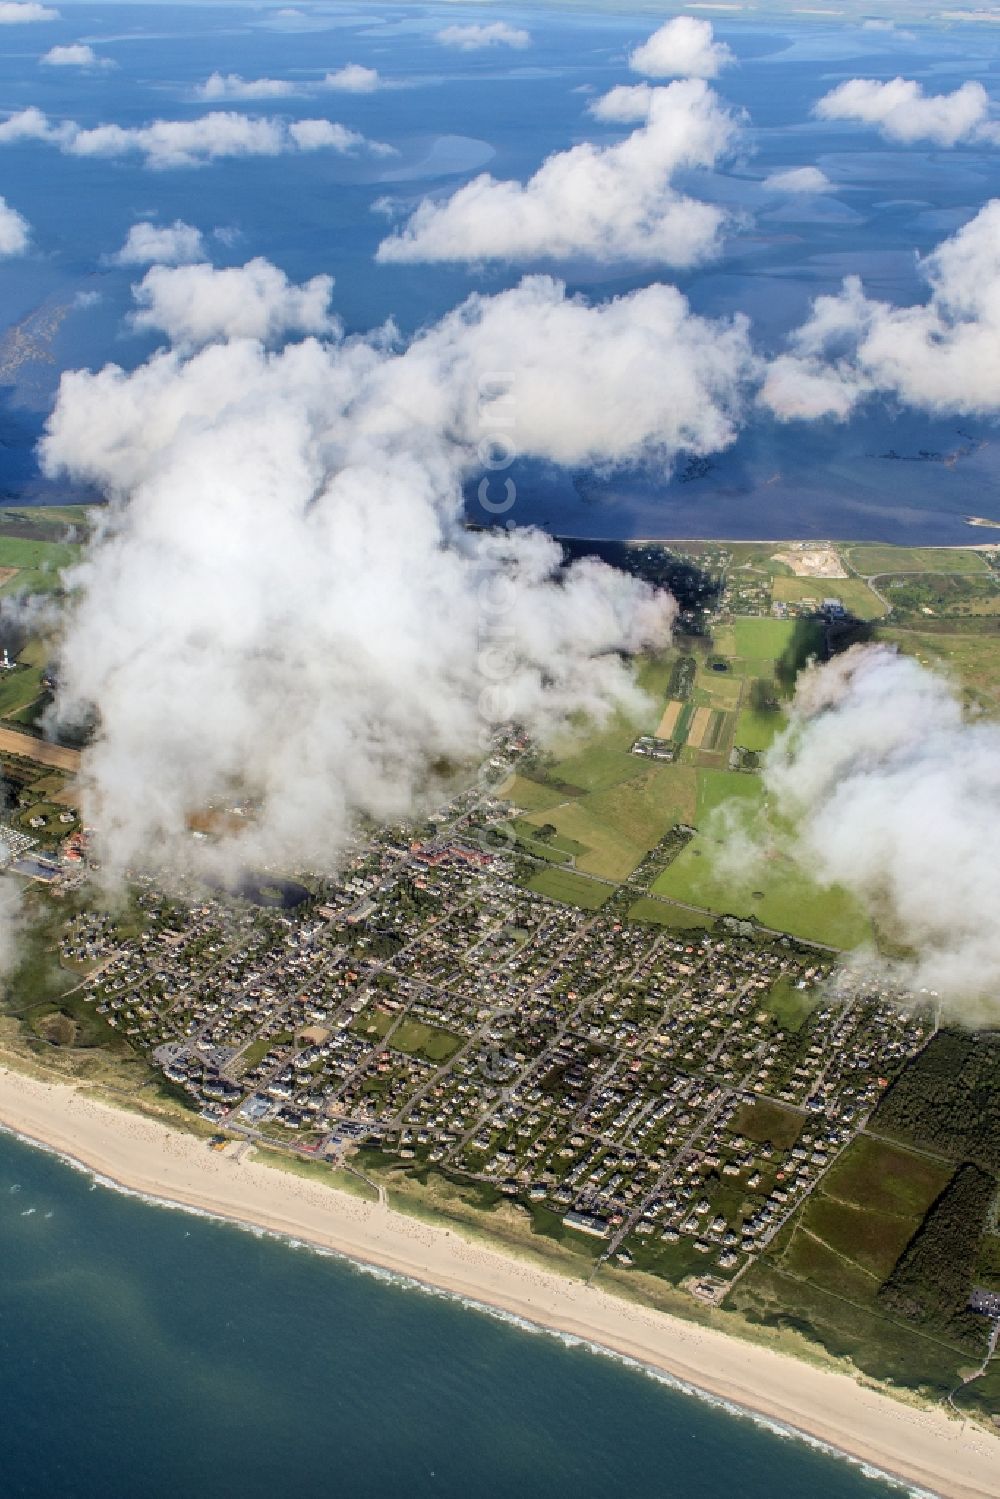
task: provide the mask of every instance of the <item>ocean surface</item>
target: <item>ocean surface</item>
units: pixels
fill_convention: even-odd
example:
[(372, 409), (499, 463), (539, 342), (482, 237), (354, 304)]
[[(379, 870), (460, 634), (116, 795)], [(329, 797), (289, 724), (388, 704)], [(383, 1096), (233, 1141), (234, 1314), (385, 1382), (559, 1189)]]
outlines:
[(122, 1195), (42, 1151), (0, 1133), (0, 1491), (6, 1499), (176, 1499), (180, 1495), (346, 1499), (467, 1499), (471, 1496), (594, 1499), (640, 1494), (655, 1499), (763, 1499), (810, 1494), (826, 1499), (875, 1499), (902, 1490), (798, 1439), (788, 1438), (604, 1356), (284, 1242)]
[[(0, 496), (21, 501), (59, 498), (39, 479), (33, 449), (62, 369), (114, 360), (130, 367), (149, 355), (155, 341), (129, 331), (130, 284), (142, 273), (108, 264), (133, 221), (182, 218), (205, 232), (219, 266), (266, 255), (297, 281), (323, 271), (335, 275), (334, 305), (349, 331), (368, 330), (391, 317), (405, 334), (439, 316), (474, 290), (496, 291), (534, 270), (554, 272), (580, 293), (599, 300), (657, 279), (674, 279), (703, 314), (749, 313), (762, 352), (777, 350), (816, 294), (835, 291), (849, 272), (862, 275), (868, 293), (907, 304), (926, 295), (916, 261), (1000, 192), (1000, 150), (892, 147), (869, 129), (811, 119), (814, 101), (845, 78), (907, 76), (938, 93), (973, 78), (1000, 94), (1000, 27), (914, 25), (878, 31), (822, 17), (712, 14), (716, 30), (740, 60), (716, 82), (721, 96), (749, 116), (741, 159), (681, 185), (744, 216), (716, 262), (675, 278), (647, 266), (550, 265), (488, 267), (375, 265), (372, 256), (389, 223), (378, 206), (391, 199), (398, 222), (425, 194), (449, 194), (478, 171), (524, 180), (551, 153), (583, 139), (616, 139), (585, 112), (590, 97), (627, 80), (626, 52), (656, 25), (656, 14), (491, 6), (489, 16), (531, 29), (531, 49), (451, 53), (433, 40), (441, 25), (483, 20), (482, 7), (464, 4), (260, 6), (77, 4), (67, 0), (58, 22), (5, 28), (0, 56), (0, 107), (12, 111), (34, 104), (56, 119), (138, 126), (156, 117), (191, 119), (213, 106), (295, 118), (324, 115), (394, 147), (396, 157), (306, 155), (221, 161), (203, 169), (148, 170), (139, 159), (82, 160), (32, 140), (0, 147), (0, 191), (34, 226), (32, 254), (0, 263)], [(832, 536), (924, 543), (982, 542), (999, 533), (968, 529), (967, 512), (1000, 520), (1000, 447), (990, 422), (933, 421), (879, 405), (849, 422), (782, 426), (756, 415), (736, 444), (691, 482), (647, 471), (601, 475), (521, 471), (516, 519), (581, 536)], [(206, 105), (194, 93), (213, 70), (308, 81), (350, 62), (376, 68), (391, 85), (370, 94), (321, 94)], [(821, 198), (778, 201), (760, 188), (768, 172), (818, 165), (837, 186)], [(116, 67), (97, 71), (39, 65), (44, 48), (84, 40)], [(38, 354), (11, 367), (3, 331), (24, 321)]]

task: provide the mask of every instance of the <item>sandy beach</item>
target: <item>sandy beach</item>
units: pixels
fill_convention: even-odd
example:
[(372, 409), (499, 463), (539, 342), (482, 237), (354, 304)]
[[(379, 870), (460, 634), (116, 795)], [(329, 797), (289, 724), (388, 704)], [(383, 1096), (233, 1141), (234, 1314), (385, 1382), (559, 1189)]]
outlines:
[(919, 1410), (855, 1383), (850, 1378), (632, 1303), (463, 1239), (460, 1235), (261, 1163), (252, 1155), (211, 1152), (203, 1141), (146, 1118), (104, 1105), (64, 1084), (44, 1082), (0, 1067), (0, 1124), (57, 1151), (130, 1190), (302, 1240), (599, 1345), (806, 1434), (930, 1492), (959, 1499), (1000, 1495), (1000, 1438), (936, 1410)]

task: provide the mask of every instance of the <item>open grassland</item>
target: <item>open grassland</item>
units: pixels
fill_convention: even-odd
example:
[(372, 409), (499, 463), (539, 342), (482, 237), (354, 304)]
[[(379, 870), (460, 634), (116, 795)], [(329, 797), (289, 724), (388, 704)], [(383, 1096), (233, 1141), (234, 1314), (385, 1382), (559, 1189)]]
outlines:
[(904, 1323), (887, 1314), (875, 1295), (952, 1174), (951, 1164), (862, 1135), (848, 1149), (775, 1242), (770, 1252), (751, 1269), (733, 1296), (734, 1307), (766, 1323), (799, 1327), (835, 1353), (850, 1357), (861, 1370), (877, 1378), (943, 1393), (957, 1382), (957, 1369), (968, 1360), (968, 1354), (948, 1339)]
[(392, 1035), (388, 1044), (396, 1050), (413, 1055), (422, 1055), (433, 1062), (442, 1062), (452, 1056), (462, 1043), (462, 1038), (449, 1031), (406, 1017)]
[(734, 619), (735, 655), (744, 660), (770, 662), (777, 661), (791, 645), (795, 635), (796, 621), (749, 616), (741, 616)]
[(34, 666), (27, 667), (0, 674), (0, 716), (5, 718), (21, 711), (38, 698), (43, 692), (41, 668)]
[(870, 923), (849, 893), (837, 887), (826, 889), (813, 884), (792, 861), (776, 850), (746, 873), (721, 871), (715, 866), (718, 844), (700, 833), (654, 882), (652, 893), (724, 914), (756, 919), (764, 926), (812, 941), (843, 949), (854, 949), (872, 935)]
[(849, 613), (862, 620), (875, 620), (885, 613), (884, 606), (868, 586), (860, 578), (831, 578), (775, 577), (772, 586), (772, 597), (775, 601), (792, 604), (811, 599), (820, 604), (824, 598), (838, 598)]
[(703, 930), (712, 924), (712, 917), (705, 912), (693, 910), (675, 903), (644, 895), (632, 904), (627, 913), (629, 921), (642, 922), (678, 930)]
[(879, 638), (893, 644), (931, 668), (951, 677), (965, 689), (969, 695), (993, 711), (1000, 709), (1000, 641), (995, 633), (976, 630), (971, 623), (963, 620), (959, 631), (950, 631), (889, 626), (880, 629)]
[(607, 901), (613, 893), (614, 886), (559, 868), (552, 867), (542, 870), (528, 882), (528, 888), (551, 899), (588, 909), (597, 909)]
[(915, 572), (933, 572), (972, 574), (988, 572), (988, 566), (981, 553), (971, 548), (898, 547), (874, 544), (851, 544), (841, 549), (850, 566), (865, 578), (888, 573)]
[(61, 586), (61, 570), (71, 565), (79, 558), (80, 547), (73, 543), (31, 539), (0, 534), (0, 567), (16, 569), (16, 573), (0, 586), (0, 594), (49, 591)]
[(791, 1032), (798, 1032), (821, 1000), (821, 992), (811, 987), (801, 989), (791, 983), (789, 979), (783, 976), (773, 986), (761, 1007), (778, 1022), (782, 1029)]
[(735, 744), (749, 750), (759, 752), (768, 749), (785, 722), (784, 715), (779, 711), (768, 712), (748, 707), (741, 709), (736, 722), (735, 735)]
[(769, 1143), (779, 1150), (788, 1150), (796, 1143), (805, 1122), (805, 1115), (799, 1110), (784, 1107), (770, 1100), (758, 1099), (752, 1102), (741, 1104), (734, 1116), (731, 1127), (733, 1133), (741, 1135), (757, 1143)]
[(696, 818), (697, 826), (704, 830), (710, 818), (722, 806), (738, 800), (741, 812), (750, 814), (763, 803), (763, 787), (758, 777), (736, 771), (704, 769), (698, 772)]

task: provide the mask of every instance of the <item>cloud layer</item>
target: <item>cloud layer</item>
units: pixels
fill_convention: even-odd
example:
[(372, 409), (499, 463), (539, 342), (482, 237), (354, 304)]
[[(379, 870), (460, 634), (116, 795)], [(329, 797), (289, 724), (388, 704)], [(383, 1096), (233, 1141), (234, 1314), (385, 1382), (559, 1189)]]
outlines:
[(711, 23), (706, 20), (680, 15), (667, 22), (631, 53), (628, 60), (631, 70), (652, 78), (694, 77), (708, 79), (716, 77), (721, 70), (736, 60), (726, 44), (715, 42)]
[(531, 34), (524, 29), (513, 27), (504, 21), (480, 24), (454, 24), (439, 30), (435, 35), (435, 39), (444, 46), (466, 52), (501, 46), (517, 49), (527, 48), (531, 42)]
[(26, 219), (16, 210), (9, 205), (4, 198), (0, 196), (0, 258), (8, 258), (25, 253), (28, 248), (30, 240), (30, 228)]
[(89, 44), (81, 43), (55, 46), (40, 58), (42, 65), (58, 67), (76, 67), (84, 69), (114, 69), (116, 65), (113, 60), (100, 57)]
[(57, 20), (60, 13), (56, 9), (37, 3), (33, 0), (0, 0), (0, 25), (29, 24)]
[(334, 281), (328, 275), (319, 275), (300, 286), (290, 283), (283, 272), (259, 256), (241, 267), (218, 269), (206, 264), (154, 265), (132, 292), (139, 309), (130, 319), (138, 331), (155, 330), (164, 332), (173, 344), (191, 348), (227, 338), (252, 338), (270, 344), (291, 333), (326, 335), (339, 331), (339, 325), (328, 309)]
[(181, 220), (176, 220), (170, 225), (158, 225), (149, 221), (141, 221), (131, 226), (125, 241), (121, 248), (112, 258), (115, 263), (126, 266), (159, 264), (178, 265), (201, 261), (207, 258), (201, 231)]
[(862, 400), (877, 394), (892, 396), (912, 407), (940, 414), (1000, 414), (1000, 200), (994, 199), (954, 236), (942, 242), (919, 266), (931, 289), (927, 302), (904, 308), (867, 298), (859, 277), (847, 278), (840, 293), (815, 299), (810, 317), (792, 337), (792, 352), (778, 357), (770, 366), (762, 391), (763, 403), (782, 419), (846, 418)]
[(859, 647), (800, 676), (789, 727), (767, 756), (765, 782), (780, 811), (794, 819), (798, 830), (794, 852), (813, 877), (850, 888), (865, 903), (889, 940), (910, 950), (912, 957), (895, 965), (895, 978), (913, 988), (933, 990), (957, 1013), (969, 1021), (995, 1023), (1000, 1016), (1000, 930), (995, 919), (1000, 900), (1000, 871), (995, 852), (1000, 843), (1000, 724), (965, 719), (958, 695), (948, 682), (886, 646)]
[(380, 88), (382, 81), (376, 69), (357, 64), (348, 64), (333, 72), (326, 72), (321, 86), (330, 90), (352, 93), (370, 93)]
[(146, 166), (159, 169), (202, 166), (221, 158), (277, 155), (328, 149), (340, 153), (364, 148), (383, 155), (388, 149), (335, 122), (324, 119), (287, 120), (275, 117), (254, 117), (231, 111), (215, 111), (191, 120), (155, 120), (143, 127), (123, 127), (113, 123), (88, 129), (72, 121), (54, 122), (34, 106), (9, 116), (0, 126), (0, 145), (36, 140), (58, 147), (64, 153), (84, 157), (111, 158), (141, 154)]
[(235, 73), (223, 74), (216, 70), (195, 91), (196, 97), (206, 101), (241, 100), (289, 97), (297, 91), (290, 81), (265, 77), (246, 79)]
[[(592, 308), (547, 278), (533, 278), (494, 298), (475, 297), (399, 351), (380, 338), (303, 342), (271, 354), (249, 339), (160, 353), (131, 374), (116, 368), (65, 375), (44, 446), (45, 469), (98, 484), (111, 495), (104, 531), (73, 578), (75, 591), (60, 657), (60, 713), (71, 718), (96, 704), (101, 728), (86, 763), (87, 815), (99, 827), (107, 868), (195, 857), (331, 867), (357, 814), (395, 818), (419, 805), (439, 766), (477, 758), (494, 723), (514, 718), (544, 736), (573, 712), (635, 705), (635, 689), (617, 654), (666, 637), (673, 602), (592, 561), (561, 573), (558, 546), (536, 531), (468, 532), (463, 523), (463, 482), (480, 476), (501, 501), (510, 449), (563, 463), (670, 461), (679, 446), (701, 452), (731, 441), (750, 358), (744, 325), (696, 319), (673, 287), (652, 287)], [(253, 806), (223, 849), (189, 838), (190, 813), (247, 801)], [(206, 268), (152, 271), (180, 285)]]
[(988, 125), (989, 99), (984, 86), (974, 81), (966, 82), (950, 94), (926, 95), (918, 82), (898, 77), (888, 82), (860, 79), (846, 80), (816, 103), (814, 114), (826, 120), (843, 120), (874, 125), (887, 140), (904, 144), (926, 141), (945, 148), (975, 140), (997, 141), (995, 127)]
[(763, 187), (770, 192), (798, 196), (814, 195), (831, 191), (834, 185), (823, 171), (813, 166), (777, 170), (763, 179)]
[(691, 266), (716, 251), (725, 215), (718, 208), (684, 195), (672, 186), (672, 177), (683, 169), (714, 166), (733, 146), (739, 129), (734, 118), (703, 81), (689, 80), (663, 87), (613, 90), (626, 113), (595, 110), (602, 118), (644, 120), (625, 140), (604, 147), (586, 143), (550, 156), (526, 183), (496, 180), (487, 173), (475, 178), (443, 203), (424, 199), (401, 231), (380, 244), (377, 257), (380, 261), (529, 261), (587, 256), (604, 261), (636, 261), (676, 266)]

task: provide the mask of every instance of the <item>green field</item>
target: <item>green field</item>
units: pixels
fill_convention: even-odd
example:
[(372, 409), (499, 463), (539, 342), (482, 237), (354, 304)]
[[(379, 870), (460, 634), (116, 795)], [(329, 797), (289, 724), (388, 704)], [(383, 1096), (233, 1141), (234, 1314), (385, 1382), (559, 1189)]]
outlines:
[(748, 814), (757, 809), (763, 801), (763, 787), (758, 777), (735, 771), (708, 769), (701, 769), (698, 774), (696, 817), (698, 827), (704, 829), (710, 817), (722, 806), (738, 800), (740, 811)]
[(987, 572), (988, 568), (981, 554), (971, 549), (945, 548), (898, 547), (873, 544), (853, 544), (840, 549), (850, 565), (862, 576), (869, 577), (889, 573), (916, 572), (933, 572), (969, 574)]
[(412, 1055), (420, 1054), (435, 1062), (441, 1062), (452, 1056), (462, 1044), (462, 1037), (441, 1028), (407, 1017), (401, 1023), (391, 1037), (388, 1044), (394, 1049)]
[(80, 547), (72, 543), (38, 540), (0, 535), (0, 568), (18, 568), (17, 575), (0, 586), (0, 594), (47, 591), (61, 586), (60, 570), (74, 563), (79, 557)]
[(759, 752), (768, 749), (785, 722), (784, 714), (777, 712), (764, 712), (748, 707), (738, 713), (735, 734), (735, 743), (746, 749)]
[(842, 578), (775, 577), (772, 587), (772, 598), (778, 602), (797, 603), (805, 599), (814, 599), (820, 604), (824, 598), (838, 598), (849, 613), (860, 619), (873, 620), (882, 616), (885, 612), (884, 606), (868, 586), (860, 578)]
[(770, 662), (777, 660), (792, 643), (795, 635), (796, 621), (762, 617), (740, 616), (734, 620), (735, 638), (735, 654), (742, 659)]
[(758, 1099), (751, 1103), (744, 1103), (739, 1106), (730, 1127), (733, 1132), (759, 1143), (769, 1142), (778, 1149), (787, 1150), (793, 1146), (801, 1133), (806, 1117), (799, 1111), (782, 1107), (778, 1104), (768, 1100)]
[(783, 976), (775, 983), (763, 1005), (764, 1010), (773, 1017), (784, 1030), (799, 1031), (820, 1001), (822, 995), (814, 988), (799, 989)]
[(873, 1377), (944, 1393), (957, 1382), (957, 1370), (969, 1356), (946, 1339), (922, 1331), (887, 1314), (875, 1299), (877, 1291), (952, 1173), (951, 1165), (862, 1135), (847, 1149), (762, 1260), (750, 1269), (731, 1303), (753, 1319), (772, 1325), (796, 1326)]
[(553, 867), (541, 871), (528, 882), (528, 889), (554, 900), (588, 909), (597, 909), (605, 903), (613, 893), (614, 887), (560, 868)]
[(703, 912), (695, 911), (680, 905), (646, 896), (642, 896), (628, 909), (627, 920), (663, 926), (679, 930), (698, 929), (704, 930), (711, 924), (712, 918)]
[(816, 885), (804, 876), (799, 866), (777, 850), (751, 871), (748, 880), (714, 871), (713, 862), (718, 846), (714, 841), (699, 833), (653, 884), (652, 893), (717, 912), (757, 920), (764, 926), (812, 941), (843, 949), (854, 949), (871, 936), (871, 924), (849, 893), (837, 887), (827, 889)]
[(951, 677), (964, 687), (969, 695), (993, 712), (1000, 708), (1000, 642), (996, 633), (984, 628), (978, 630), (972, 621), (963, 618), (958, 629), (909, 628), (891, 626), (880, 629), (878, 638), (894, 644), (926, 665)]

